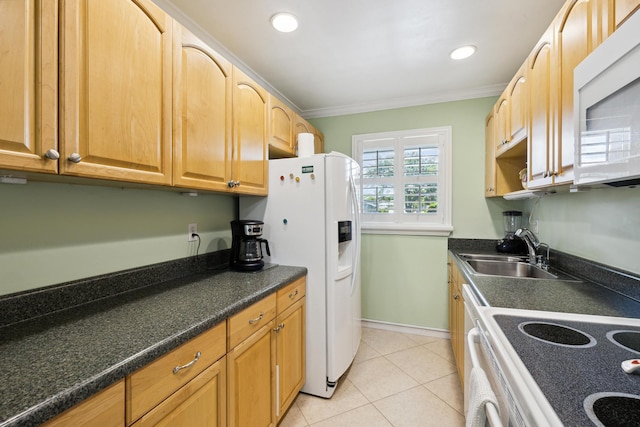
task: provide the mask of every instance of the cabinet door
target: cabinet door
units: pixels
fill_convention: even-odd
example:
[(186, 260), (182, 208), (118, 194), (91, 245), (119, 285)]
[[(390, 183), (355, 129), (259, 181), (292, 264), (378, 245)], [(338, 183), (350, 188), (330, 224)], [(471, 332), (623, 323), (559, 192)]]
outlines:
[(573, 181), (574, 150), (575, 137), (574, 123), (573, 70), (592, 50), (593, 12), (595, 0), (579, 0), (571, 3), (559, 20), (557, 34), (557, 46), (559, 71), (558, 112), (558, 121), (554, 152), (554, 183), (559, 184)]
[(232, 175), (234, 183), (231, 184), (237, 192), (244, 194), (267, 195), (267, 174), (268, 170), (267, 151), (267, 131), (268, 103), (267, 92), (234, 66), (233, 71), (233, 118), (233, 154)]
[(640, 0), (610, 0), (611, 7), (614, 9), (613, 13), (615, 28), (617, 28), (631, 15), (637, 11), (640, 7)]
[(43, 424), (42, 427), (88, 426), (113, 427), (122, 427), (125, 425), (124, 412), (125, 388), (123, 379), (117, 383), (100, 392), (68, 410), (50, 421)]
[(529, 129), (528, 136), (529, 140), (528, 155), (528, 187), (533, 188), (552, 184), (550, 148), (553, 142), (552, 125), (552, 118), (554, 113), (552, 109), (552, 92), (553, 70), (552, 66), (553, 54), (553, 28), (549, 27), (532, 53), (529, 59), (528, 79), (529, 95), (530, 102), (529, 107)]
[(526, 91), (526, 64), (523, 64), (514, 78), (509, 88), (509, 97), (510, 101), (509, 105), (510, 109), (509, 120), (509, 131), (510, 129), (509, 138), (512, 141), (519, 141), (526, 137), (526, 116), (528, 101), (528, 94)]
[(496, 146), (495, 141), (495, 117), (492, 108), (492, 110), (487, 117), (485, 123), (485, 197), (492, 197), (496, 195), (495, 149)]
[(229, 62), (206, 45), (178, 23), (174, 21), (174, 90), (173, 103), (174, 107), (173, 142), (173, 182), (175, 186), (209, 190), (227, 191), (231, 173), (232, 115), (232, 67)]
[(275, 425), (275, 349), (275, 334), (272, 329), (276, 323), (272, 320), (253, 335), (230, 351), (227, 356), (228, 366), (228, 418), (230, 427), (266, 427)]
[(156, 426), (199, 426), (226, 427), (226, 358), (222, 358), (162, 402), (133, 425), (137, 427)]
[(323, 133), (318, 130), (314, 128), (314, 153), (323, 153), (324, 151), (324, 137)]
[(276, 349), (277, 357), (276, 361), (277, 407), (277, 417), (280, 418), (295, 399), (305, 382), (305, 302), (306, 298), (302, 298), (277, 317), (276, 324)]
[(172, 19), (148, 0), (119, 0), (101, 1), (77, 0), (64, 2), (62, 21), (62, 51), (61, 124), (62, 128), (60, 169), (62, 174), (159, 184), (171, 184), (171, 151)]
[(509, 119), (508, 116), (509, 103), (506, 94), (504, 94), (498, 101), (496, 105), (495, 112), (495, 119), (496, 151), (500, 149), (500, 147), (505, 145), (510, 141), (508, 126)]
[(288, 106), (278, 99), (269, 94), (269, 150), (275, 149), (278, 154), (283, 156), (290, 157), (295, 155), (294, 132), (293, 134), (294, 121), (293, 112)]
[[(57, 155), (57, 140), (58, 20), (58, 0), (2, 0), (0, 4), (0, 167), (4, 168), (30, 171), (56, 173), (58, 169)], [(49, 159), (45, 154), (48, 150), (54, 150)]]

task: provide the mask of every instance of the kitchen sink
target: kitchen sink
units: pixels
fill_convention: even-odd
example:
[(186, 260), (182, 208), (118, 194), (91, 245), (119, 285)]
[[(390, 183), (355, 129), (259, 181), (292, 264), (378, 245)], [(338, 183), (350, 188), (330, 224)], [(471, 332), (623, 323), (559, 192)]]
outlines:
[(476, 273), (489, 275), (515, 277), (524, 278), (547, 279), (558, 279), (558, 276), (529, 263), (520, 261), (506, 261), (486, 259), (467, 259), (466, 262)]
[(524, 256), (513, 255), (501, 254), (492, 254), (470, 253), (461, 253), (460, 256), (468, 260), (478, 260), (501, 261), (509, 261), (513, 262), (526, 261), (528, 257)]

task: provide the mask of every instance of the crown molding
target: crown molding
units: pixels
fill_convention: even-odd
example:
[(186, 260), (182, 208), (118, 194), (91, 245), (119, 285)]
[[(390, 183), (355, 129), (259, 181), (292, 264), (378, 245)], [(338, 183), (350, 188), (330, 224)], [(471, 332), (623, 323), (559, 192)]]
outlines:
[(444, 92), (436, 93), (425, 96), (398, 98), (373, 102), (333, 107), (304, 110), (300, 114), (306, 119), (321, 118), (371, 112), (433, 104), (466, 100), (494, 96), (499, 96), (507, 85), (507, 83), (502, 84), (490, 85), (465, 91), (453, 92)]

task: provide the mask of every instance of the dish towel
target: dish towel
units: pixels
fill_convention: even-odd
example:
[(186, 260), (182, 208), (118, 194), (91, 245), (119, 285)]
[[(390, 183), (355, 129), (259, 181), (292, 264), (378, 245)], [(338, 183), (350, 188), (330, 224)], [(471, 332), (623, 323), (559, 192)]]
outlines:
[(483, 369), (476, 366), (472, 368), (470, 375), (470, 390), (469, 405), (466, 420), (466, 427), (485, 427), (486, 423), (486, 416), (485, 407), (487, 403), (493, 403), (497, 409), (499, 408), (496, 396), (491, 388), (491, 385)]

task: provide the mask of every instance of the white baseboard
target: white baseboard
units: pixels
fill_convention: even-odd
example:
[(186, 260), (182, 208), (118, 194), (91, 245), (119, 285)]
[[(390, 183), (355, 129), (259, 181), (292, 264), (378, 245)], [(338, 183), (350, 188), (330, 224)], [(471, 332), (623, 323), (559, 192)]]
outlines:
[(450, 335), (449, 331), (440, 329), (401, 324), (366, 319), (362, 319), (362, 326), (369, 328), (417, 335), (426, 336), (443, 339), (450, 339)]

